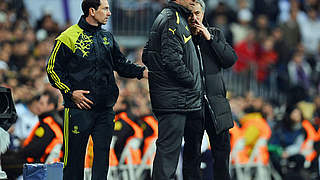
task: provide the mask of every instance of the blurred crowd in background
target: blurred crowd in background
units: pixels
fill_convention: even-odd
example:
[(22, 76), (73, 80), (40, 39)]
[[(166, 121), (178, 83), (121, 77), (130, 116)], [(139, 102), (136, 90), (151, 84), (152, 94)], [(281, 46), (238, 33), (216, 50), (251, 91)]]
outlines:
[[(206, 23), (211, 26), (215, 26), (222, 29), (229, 44), (233, 46), (239, 58), (233, 68), (225, 72), (228, 94), (235, 122), (241, 127), (250, 113), (259, 113), (261, 118), (265, 120), (272, 132), (269, 138), (270, 154), (270, 160), (283, 178), (288, 171), (283, 170), (283, 165), (282, 161), (301, 153), (301, 147), (308, 134), (302, 124), (303, 120), (310, 121), (320, 138), (318, 128), (320, 120), (320, 0), (206, 0)], [(39, 103), (37, 97), (47, 90), (55, 93), (59, 98), (59, 105), (57, 110), (63, 112), (63, 99), (59, 92), (50, 86), (45, 70), (46, 62), (51, 52), (55, 38), (71, 24), (66, 22), (64, 26), (59, 25), (49, 13), (45, 14), (32, 26), (27, 17), (33, 12), (25, 9), (23, 0), (0, 0), (0, 86), (11, 88), (16, 105), (18, 116), (17, 125), (9, 129), (13, 137), (11, 149), (19, 148), (20, 142), (26, 138), (38, 120), (38, 111)], [(121, 0), (112, 2), (112, 26), (111, 31), (117, 36), (125, 37), (129, 40), (139, 36), (148, 36), (148, 32), (154, 18), (166, 4), (166, 0)], [(151, 114), (147, 80), (129, 80), (116, 76), (120, 91), (120, 96), (115, 108), (116, 112), (127, 112), (133, 121), (139, 121), (143, 117)], [(143, 44), (134, 46), (119, 42), (123, 53), (132, 61), (142, 64), (141, 56)], [(248, 146), (253, 146), (259, 135), (259, 127), (255, 129), (247, 128), (244, 134)], [(308, 169), (313, 173), (304, 173), (314, 177), (319, 177), (318, 163), (312, 163)], [(319, 154), (318, 142), (320, 139), (314, 138), (313, 149)], [(318, 162), (318, 156), (312, 160)], [(266, 95), (260, 92), (271, 92)], [(130, 20), (131, 23), (122, 23)]]

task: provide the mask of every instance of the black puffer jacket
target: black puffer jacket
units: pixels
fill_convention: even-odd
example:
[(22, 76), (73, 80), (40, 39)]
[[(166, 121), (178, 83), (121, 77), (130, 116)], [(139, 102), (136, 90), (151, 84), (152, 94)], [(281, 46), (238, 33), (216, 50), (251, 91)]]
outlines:
[(199, 62), (186, 19), (190, 13), (187, 9), (171, 1), (168, 6), (158, 15), (152, 27), (149, 39), (143, 53), (143, 63), (148, 67), (149, 73), (149, 83), (150, 95), (153, 111), (193, 111), (201, 109), (201, 79), (200, 75)]
[(209, 104), (209, 110), (211, 113), (212, 121), (214, 121), (216, 132), (218, 134), (223, 131), (233, 127), (233, 123), (231, 111), (229, 103), (226, 97), (226, 91), (225, 84), (223, 78), (223, 69), (229, 68), (237, 61), (237, 56), (231, 46), (227, 43), (225, 39), (222, 31), (216, 28), (208, 28), (212, 38), (208, 41), (201, 37), (197, 36), (193, 39), (197, 48), (200, 47), (201, 57), (200, 59), (203, 63), (204, 81), (205, 95)]
[(119, 93), (118, 88), (115, 82), (113, 71), (117, 71), (120, 76), (130, 78), (136, 78), (141, 79), (145, 68), (132, 63), (122, 54), (116, 41), (111, 33), (101, 28), (101, 26), (93, 26), (87, 23), (84, 16), (82, 16), (78, 24), (72, 26), (63, 32), (56, 40), (55, 45), (47, 64), (46, 70), (50, 81), (53, 87), (57, 88), (62, 92), (64, 100), (64, 107), (77, 108), (73, 101), (71, 99), (71, 92), (75, 90), (87, 90), (91, 93), (84, 95), (94, 102), (93, 108), (100, 108), (104, 110), (107, 107), (112, 107), (116, 101)]

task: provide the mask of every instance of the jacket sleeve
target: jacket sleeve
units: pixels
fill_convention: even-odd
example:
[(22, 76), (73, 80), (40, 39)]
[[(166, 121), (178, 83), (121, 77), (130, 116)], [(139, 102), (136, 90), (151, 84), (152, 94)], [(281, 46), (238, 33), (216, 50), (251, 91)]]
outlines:
[(226, 41), (222, 31), (220, 29), (216, 28), (209, 28), (209, 31), (212, 36), (213, 34), (213, 38), (210, 41), (210, 47), (211, 47), (213, 52), (217, 55), (219, 64), (224, 68), (228, 68), (234, 65), (238, 58), (234, 50), (233, 49)]
[(68, 51), (72, 51), (69, 48), (60, 41), (56, 40), (55, 44), (48, 61), (46, 66), (46, 70), (48, 77), (49, 80), (52, 86), (60, 90), (62, 94), (68, 94), (72, 89), (70, 83), (67, 78), (66, 72), (66, 59)]
[(178, 25), (175, 18), (170, 18), (166, 23), (163, 28), (161, 34), (161, 62), (164, 66), (166, 71), (180, 83), (185, 86), (188, 87), (193, 87), (194, 85), (194, 79), (193, 75), (189, 69), (188, 69), (183, 60), (183, 55), (182, 36), (179, 31), (178, 26)]
[(122, 77), (129, 78), (133, 78), (142, 79), (143, 77), (143, 72), (145, 69), (145, 67), (135, 64), (130, 61), (124, 56), (120, 50), (118, 43), (115, 41), (113, 37), (113, 44), (112, 53), (114, 65), (114, 70)]

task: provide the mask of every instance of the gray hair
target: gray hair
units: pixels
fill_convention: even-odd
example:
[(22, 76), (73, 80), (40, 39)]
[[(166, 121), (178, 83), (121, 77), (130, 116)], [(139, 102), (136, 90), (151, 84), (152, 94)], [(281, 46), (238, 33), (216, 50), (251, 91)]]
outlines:
[(196, 0), (197, 4), (198, 2), (202, 8), (203, 14), (205, 12), (206, 6), (206, 5), (203, 0)]

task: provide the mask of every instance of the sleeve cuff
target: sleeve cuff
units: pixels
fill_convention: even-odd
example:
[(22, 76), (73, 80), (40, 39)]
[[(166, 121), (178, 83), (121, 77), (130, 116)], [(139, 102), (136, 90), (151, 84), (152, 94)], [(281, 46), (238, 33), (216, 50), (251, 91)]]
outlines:
[(137, 79), (139, 79), (139, 80), (143, 78), (144, 69), (145, 71), (146, 67), (144, 66), (142, 67), (141, 67), (139, 75), (138, 74)]

